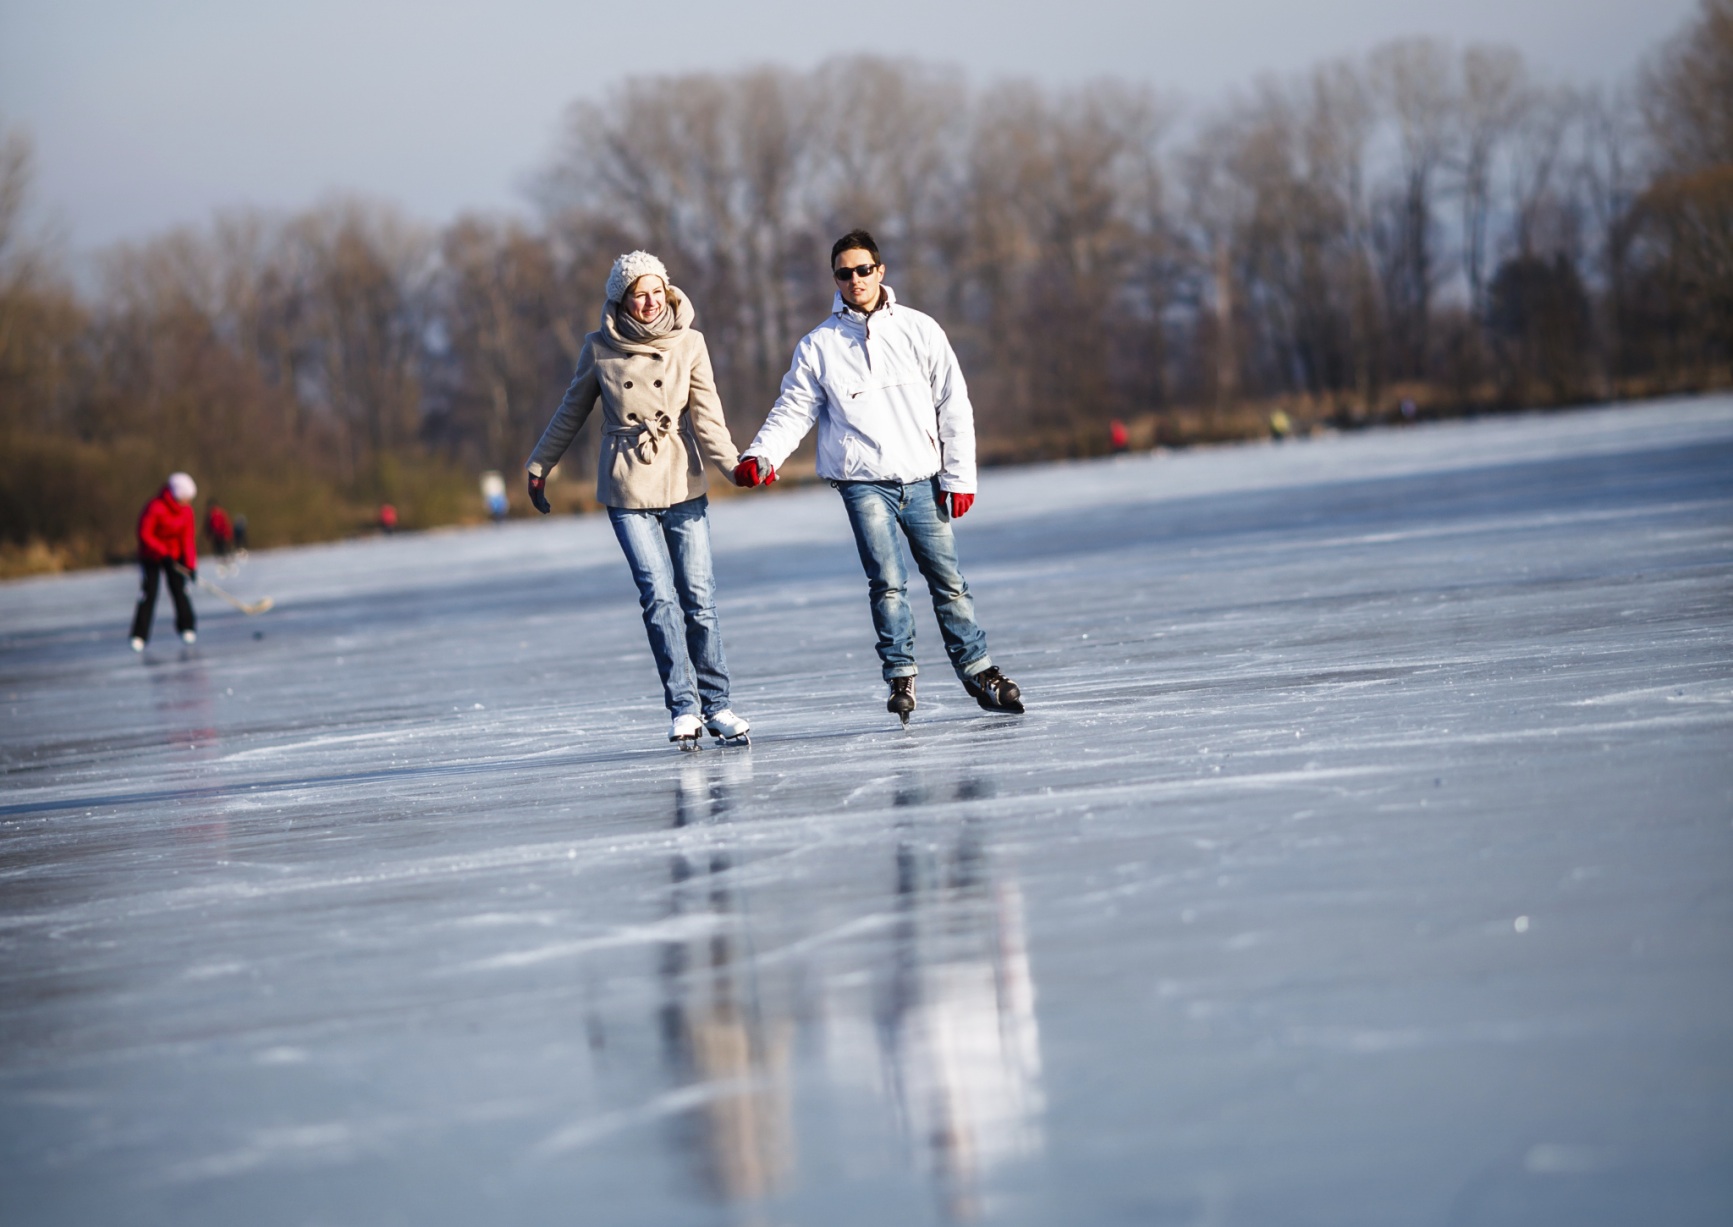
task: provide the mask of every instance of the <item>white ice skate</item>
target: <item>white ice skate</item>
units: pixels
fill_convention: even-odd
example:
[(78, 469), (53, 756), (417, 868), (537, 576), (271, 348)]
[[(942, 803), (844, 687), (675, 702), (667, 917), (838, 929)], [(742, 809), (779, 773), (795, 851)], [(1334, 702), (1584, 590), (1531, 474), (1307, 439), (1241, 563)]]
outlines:
[(130, 639), (130, 646), (133, 651), (142, 653), (145, 649), (146, 643), (145, 639), (141, 637), (135, 636)]
[(685, 713), (674, 717), (670, 726), (669, 741), (678, 745), (682, 751), (697, 751), (700, 747), (700, 739), (704, 730), (703, 725), (695, 714)]
[(706, 725), (711, 735), (716, 738), (718, 745), (750, 745), (749, 733), (750, 725), (748, 721), (731, 710), (726, 708), (706, 718)]
[(180, 632), (180, 637), (185, 643), (190, 644), (194, 643), (196, 639), (196, 632), (190, 629)]

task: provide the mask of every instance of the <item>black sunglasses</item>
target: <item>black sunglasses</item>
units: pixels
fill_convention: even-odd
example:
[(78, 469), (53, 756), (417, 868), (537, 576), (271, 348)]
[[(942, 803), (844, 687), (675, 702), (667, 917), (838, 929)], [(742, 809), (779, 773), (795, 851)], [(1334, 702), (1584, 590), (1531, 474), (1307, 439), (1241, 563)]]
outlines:
[(840, 282), (847, 282), (857, 277), (863, 280), (870, 278), (879, 265), (875, 263), (855, 266), (851, 268), (841, 268), (833, 269), (833, 277)]

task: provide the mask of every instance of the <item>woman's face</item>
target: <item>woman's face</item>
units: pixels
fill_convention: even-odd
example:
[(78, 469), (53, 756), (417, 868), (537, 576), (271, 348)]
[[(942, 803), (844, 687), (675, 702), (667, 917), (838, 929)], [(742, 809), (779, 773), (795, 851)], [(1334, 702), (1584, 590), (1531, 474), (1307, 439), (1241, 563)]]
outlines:
[(641, 323), (649, 323), (661, 314), (665, 307), (667, 291), (660, 277), (653, 275), (645, 275), (636, 280), (627, 292), (625, 303), (630, 314)]

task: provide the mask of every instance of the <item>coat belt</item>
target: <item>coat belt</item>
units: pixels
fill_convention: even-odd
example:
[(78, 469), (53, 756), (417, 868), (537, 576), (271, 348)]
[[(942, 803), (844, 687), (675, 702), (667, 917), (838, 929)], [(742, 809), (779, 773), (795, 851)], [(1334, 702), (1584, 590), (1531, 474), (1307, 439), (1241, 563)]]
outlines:
[(631, 440), (632, 450), (640, 462), (647, 464), (652, 463), (659, 449), (661, 441), (671, 433), (674, 425), (673, 420), (665, 413), (658, 412), (653, 423), (639, 422), (610, 426), (605, 430), (608, 436)]

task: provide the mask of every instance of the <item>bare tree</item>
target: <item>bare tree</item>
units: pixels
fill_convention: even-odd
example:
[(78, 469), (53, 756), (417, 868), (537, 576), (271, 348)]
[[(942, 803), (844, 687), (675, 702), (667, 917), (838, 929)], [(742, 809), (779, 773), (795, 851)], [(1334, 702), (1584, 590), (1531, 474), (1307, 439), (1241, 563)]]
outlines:
[(1461, 209), (1462, 257), (1471, 313), (1478, 319), (1483, 313), (1488, 220), (1493, 204), (1493, 175), (1497, 151), (1534, 103), (1522, 58), (1513, 48), (1476, 45), (1464, 51), (1461, 70), (1462, 88), (1459, 116), (1462, 127), (1457, 168)]
[(1236, 266), (1236, 241), (1249, 223), (1256, 202), (1242, 177), (1232, 174), (1230, 159), (1238, 137), (1233, 116), (1216, 116), (1206, 122), (1180, 157), (1186, 216), (1195, 254), (1206, 286), (1200, 329), (1210, 359), (1210, 403), (1218, 410), (1232, 403), (1240, 393), (1240, 344), (1236, 326), (1241, 275)]
[(565, 293), (550, 244), (518, 222), (498, 223), (472, 217), (460, 219), (446, 230), (441, 241), (441, 268), (435, 302), (451, 365), (451, 410), (460, 434), (471, 428), (482, 437), (481, 457), (488, 468), (511, 469), (522, 461), (526, 443), (544, 422), (562, 376), (571, 366), (556, 325), (576, 309)]
[[(972, 113), (970, 96), (955, 73), (919, 65), (870, 57), (827, 63), (806, 85), (814, 109), (810, 133), (816, 258), (822, 260), (834, 235), (861, 225), (896, 254), (896, 287), (901, 295), (941, 312), (959, 309), (955, 279), (965, 223)], [(813, 261), (800, 270), (806, 278), (822, 266)]]
[(66, 396), (75, 374), (77, 341), (85, 317), (68, 283), (56, 273), (53, 245), (28, 224), (26, 213), (33, 170), (33, 147), (25, 133), (0, 125), (0, 433), (49, 428), (66, 409)]
[(1643, 187), (1638, 165), (1642, 136), (1633, 117), (1635, 110), (1628, 98), (1592, 89), (1581, 96), (1584, 112), (1581, 124), (1582, 146), (1575, 170), (1574, 196), (1582, 202), (1599, 290), (1596, 333), (1599, 344), (1599, 376), (1602, 394), (1611, 395), (1627, 360), (1624, 342), (1632, 247), (1636, 232), (1633, 211)]
[(810, 189), (810, 98), (807, 84), (785, 73), (767, 70), (734, 79), (703, 75), (628, 81), (602, 104), (577, 104), (568, 112), (565, 141), (542, 185), (541, 198), (555, 225), (569, 234), (595, 225), (660, 254), (697, 305), (700, 325), (710, 337), (725, 404), (737, 415), (739, 402), (768, 403), (793, 326), (791, 255), (797, 248), (807, 260), (804, 197)]
[(1387, 240), (1386, 296), (1403, 375), (1423, 376), (1428, 355), (1431, 302), (1438, 275), (1435, 247), (1435, 196), (1440, 169), (1450, 160), (1460, 98), (1448, 49), (1435, 39), (1404, 39), (1375, 49), (1369, 62), (1373, 80), (1394, 124), (1401, 167), (1401, 185), (1392, 202), (1392, 228)]
[(418, 435), (425, 290), (432, 273), (432, 248), (427, 236), (389, 208), (342, 200), (298, 219), (291, 232), (298, 256), (298, 285), (304, 316), (305, 355), (296, 373), (302, 395), (335, 416), (345, 439), (345, 480), (371, 482), (384, 493), (390, 477), (383, 466), (394, 451), (413, 444)]
[(1733, 0), (1700, 0), (1698, 17), (1664, 48), (1643, 76), (1643, 111), (1657, 155), (1658, 173), (1636, 206), (1636, 222), (1649, 249), (1647, 280), (1675, 336), (1663, 345), (1659, 360), (1664, 367), (1687, 369), (1690, 383), (1706, 382), (1715, 367), (1733, 361), (1733, 152)]
[(1578, 230), (1568, 173), (1571, 140), (1585, 109), (1579, 94), (1566, 86), (1536, 90), (1516, 133), (1511, 182), (1512, 245), (1518, 255), (1577, 254)]
[(1642, 76), (1643, 110), (1662, 165), (1673, 175), (1733, 165), (1733, 0), (1700, 0), (1698, 17), (1668, 43)]

